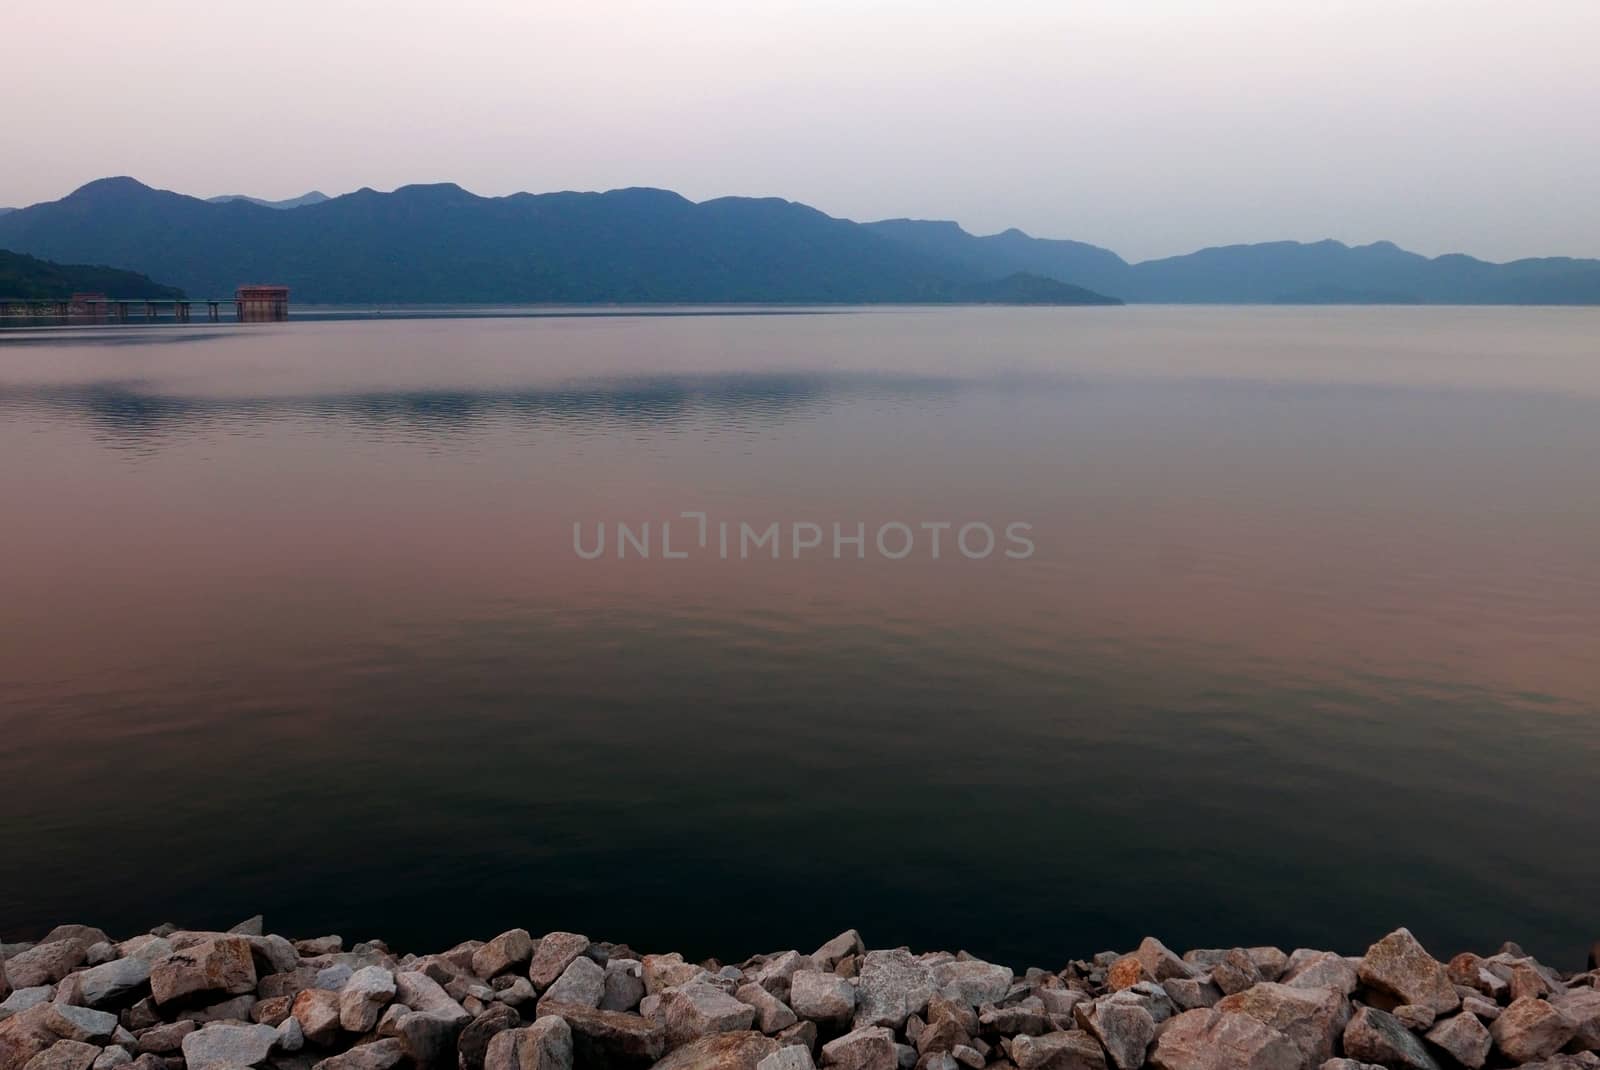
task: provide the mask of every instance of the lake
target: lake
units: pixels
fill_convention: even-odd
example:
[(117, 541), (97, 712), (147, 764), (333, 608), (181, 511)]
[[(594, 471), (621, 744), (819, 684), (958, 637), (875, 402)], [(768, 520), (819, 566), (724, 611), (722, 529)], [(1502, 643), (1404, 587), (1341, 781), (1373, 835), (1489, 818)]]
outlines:
[(0, 824), (6, 849), (0, 936), (20, 940), (66, 920), (137, 932), (164, 920), (221, 927), (261, 910), (274, 930), (430, 948), (519, 925), (733, 960), (859, 927), (873, 947), (962, 948), (1014, 965), (1055, 965), (1156, 934), (1174, 948), (1267, 944), (1360, 950), (1403, 923), (1440, 956), (1514, 939), (1555, 965), (1576, 969), (1598, 930), (1600, 792), (1600, 309), (1127, 307), (819, 310), (768, 315), (541, 315), (32, 330), (0, 333)]

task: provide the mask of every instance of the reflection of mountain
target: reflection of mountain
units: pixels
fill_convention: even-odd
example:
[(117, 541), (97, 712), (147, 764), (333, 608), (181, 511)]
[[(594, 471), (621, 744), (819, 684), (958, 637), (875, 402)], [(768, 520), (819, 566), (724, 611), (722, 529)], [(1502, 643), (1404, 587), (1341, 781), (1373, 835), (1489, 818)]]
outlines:
[(136, 382), (78, 387), (0, 389), (0, 413), (13, 406), (51, 409), (80, 416), (118, 435), (135, 436), (279, 419), (342, 421), (360, 429), (449, 434), (471, 430), (498, 421), (588, 426), (598, 431), (688, 420), (764, 425), (846, 395), (903, 394), (945, 394), (957, 388), (954, 380), (847, 373), (682, 376), (569, 384), (545, 389), (471, 390), (430, 390), (267, 397), (202, 397), (178, 395), (145, 388)]

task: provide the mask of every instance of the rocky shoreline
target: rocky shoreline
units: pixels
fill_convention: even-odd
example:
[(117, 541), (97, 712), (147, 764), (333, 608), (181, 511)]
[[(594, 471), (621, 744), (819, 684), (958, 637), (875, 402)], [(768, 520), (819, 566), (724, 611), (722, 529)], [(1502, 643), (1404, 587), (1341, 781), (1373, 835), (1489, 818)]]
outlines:
[(90, 925), (61, 925), (33, 944), (0, 944), (0, 1070), (591, 1070), (1130, 1070), (1146, 1066), (1164, 1070), (1479, 1070), (1509, 1067), (1600, 1070), (1600, 967), (1571, 975), (1545, 966), (1510, 943), (1484, 958), (1469, 952), (1438, 962), (1403, 928), (1382, 937), (1360, 957), (1267, 947), (1195, 950), (1180, 956), (1152, 937), (1129, 954), (1106, 953), (1053, 970), (1014, 970), (961, 954), (868, 949), (853, 929), (808, 954), (789, 949), (732, 965), (636, 951), (563, 931), (535, 937), (522, 928), (430, 955), (397, 954), (377, 940), (347, 946), (338, 935), (298, 940), (266, 933), (259, 916), (222, 933), (165, 926), (119, 942)]

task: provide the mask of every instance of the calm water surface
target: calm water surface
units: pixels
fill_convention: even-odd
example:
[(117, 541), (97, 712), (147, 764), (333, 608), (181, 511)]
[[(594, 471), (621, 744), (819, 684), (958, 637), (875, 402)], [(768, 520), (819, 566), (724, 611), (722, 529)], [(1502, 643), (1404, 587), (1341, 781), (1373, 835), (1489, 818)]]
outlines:
[[(732, 959), (860, 927), (874, 946), (963, 947), (1017, 964), (1052, 964), (1154, 933), (1176, 946), (1271, 943), (1355, 950), (1402, 922), (1442, 954), (1510, 939), (1574, 968), (1600, 923), (1600, 314), (1590, 309), (887, 309), (821, 315), (460, 319), (6, 332), (0, 349), (0, 936), (22, 938), (65, 920), (135, 931), (165, 920), (222, 925), (262, 909), (275, 929), (432, 947), (522, 924)], [(712, 546), (681, 559), (579, 558), (572, 525), (659, 524), (686, 510), (737, 523), (866, 524), (869, 554), (721, 560)], [(881, 557), (869, 533), (889, 522), (1031, 523), (1031, 558)], [(674, 544), (692, 544), (693, 521), (676, 520)]]

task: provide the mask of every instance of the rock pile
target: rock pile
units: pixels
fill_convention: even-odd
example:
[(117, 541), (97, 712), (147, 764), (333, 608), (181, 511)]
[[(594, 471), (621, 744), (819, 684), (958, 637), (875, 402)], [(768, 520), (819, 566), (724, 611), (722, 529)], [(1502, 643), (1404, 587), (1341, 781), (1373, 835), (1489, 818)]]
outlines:
[(120, 942), (87, 925), (60, 926), (33, 944), (0, 945), (0, 1070), (606, 1070), (1135, 1070), (1447, 1070), (1513, 1067), (1600, 1070), (1600, 968), (1571, 976), (1544, 966), (1510, 943), (1486, 958), (1467, 952), (1441, 964), (1404, 928), (1383, 937), (1362, 956), (1261, 947), (1174, 952), (1150, 937), (1129, 954), (1105, 953), (1057, 972), (1013, 970), (962, 954), (867, 949), (852, 929), (807, 955), (787, 950), (731, 965), (646, 953), (560, 931), (536, 938), (521, 928), (432, 955), (397, 955), (379, 941), (346, 945), (337, 935), (297, 941), (265, 933), (259, 916), (225, 933), (178, 930), (169, 925)]

